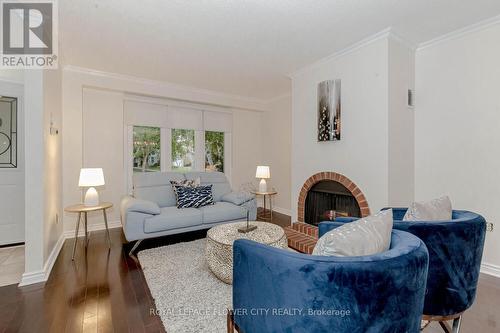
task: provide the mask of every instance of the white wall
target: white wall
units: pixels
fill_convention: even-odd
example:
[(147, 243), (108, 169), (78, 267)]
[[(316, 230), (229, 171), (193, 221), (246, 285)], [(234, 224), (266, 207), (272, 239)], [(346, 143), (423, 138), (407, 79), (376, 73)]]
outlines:
[[(62, 245), (57, 243), (62, 235), (63, 226), (60, 218), (62, 214), (62, 179), (61, 175), (62, 163), (61, 139), (62, 131), (61, 127), (62, 119), (61, 98), (62, 94), (61, 77), (61, 71), (59, 70), (45, 70), (43, 76), (43, 113), (44, 162), (43, 176), (44, 188), (44, 238), (43, 247), (44, 262), (47, 262), (51, 253), (56, 246)], [(51, 121), (56, 129), (58, 128), (59, 134), (50, 134)]]
[(497, 229), (492, 233), (487, 233), (487, 238), (483, 262), (496, 265), (496, 273), (500, 275), (500, 230), (498, 222), (500, 218), (499, 204), (500, 200), (500, 160), (498, 152), (500, 141), (500, 23), (482, 30), (470, 33), (450, 40), (446, 40), (418, 51), (416, 58), (416, 136), (415, 155), (416, 199), (432, 198), (445, 194), (449, 194), (455, 208), (475, 211), (485, 216), (488, 221), (496, 223)]
[(263, 119), (262, 148), (262, 152), (263, 156), (261, 165), (269, 165), (271, 172), (271, 178), (268, 182), (268, 187), (274, 187), (278, 193), (273, 200), (273, 208), (282, 213), (290, 215), (291, 187), (291, 107), (291, 95), (289, 94), (273, 99), (267, 105), (268, 110), (262, 114)]
[[(207, 100), (207, 96), (187, 93), (179, 94), (166, 84), (110, 74), (76, 71), (70, 68), (63, 70), (63, 125), (65, 132), (72, 134), (63, 136), (63, 155), (64, 159), (63, 178), (63, 206), (81, 202), (82, 192), (77, 186), (80, 167), (102, 167), (105, 173), (106, 185), (100, 190), (101, 200), (113, 202), (115, 207), (109, 211), (109, 221), (115, 225), (119, 223), (119, 208), (120, 199), (126, 192), (124, 161), (124, 136), (123, 103), (125, 94), (147, 95), (159, 98), (179, 99), (186, 96), (193, 98), (189, 101), (201, 103)], [(229, 107), (233, 112), (232, 155), (232, 187), (238, 189), (242, 184), (254, 181), (255, 167), (261, 160), (262, 148), (262, 137), (261, 133), (262, 113), (258, 108), (265, 108), (257, 103), (251, 105), (258, 110), (246, 110), (238, 108), (239, 105), (248, 105), (247, 101), (241, 103), (231, 98), (218, 98), (216, 94), (209, 99), (214, 104)], [(64, 214), (64, 230), (69, 233), (75, 228), (76, 215)], [(101, 214), (89, 214), (89, 229), (101, 227), (103, 222)], [(215, 107), (208, 105), (209, 109)]]
[(44, 266), (44, 183), (43, 179), (44, 175), (44, 161), (45, 157), (44, 150), (44, 107), (43, 84), (43, 72), (40, 70), (30, 70), (25, 72), (24, 94), (25, 128), (25, 186), (27, 190), (25, 192), (25, 231), (26, 235), (25, 258), (25, 275), (23, 275), (23, 281), (26, 275), (31, 273), (36, 274), (42, 271)]
[[(357, 184), (364, 193), (372, 211), (384, 207), (388, 202), (388, 105), (388, 41), (384, 37), (345, 55), (329, 59), (296, 74), (292, 81), (292, 163), (291, 176), (292, 180), (291, 195), (292, 220), (297, 221), (297, 203), (299, 192), (307, 178), (320, 171), (331, 171), (343, 174)], [(341, 140), (336, 142), (317, 142), (317, 86), (319, 82), (330, 79), (341, 79), (342, 114)]]
[(404, 207), (414, 200), (414, 144), (415, 140), (414, 133), (415, 126), (414, 115), (414, 110), (408, 107), (408, 89), (414, 90), (415, 80), (415, 51), (394, 38), (389, 38), (389, 52), (388, 56), (389, 68), (389, 124), (388, 128), (389, 132), (389, 161), (388, 170), (389, 190), (388, 205), (392, 207)]

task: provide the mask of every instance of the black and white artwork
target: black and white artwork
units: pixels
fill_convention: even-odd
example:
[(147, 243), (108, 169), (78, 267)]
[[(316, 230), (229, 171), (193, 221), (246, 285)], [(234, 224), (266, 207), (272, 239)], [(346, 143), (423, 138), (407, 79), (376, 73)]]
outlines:
[(341, 139), (341, 79), (336, 79), (334, 80), (329, 80), (318, 83), (318, 141), (336, 141)]

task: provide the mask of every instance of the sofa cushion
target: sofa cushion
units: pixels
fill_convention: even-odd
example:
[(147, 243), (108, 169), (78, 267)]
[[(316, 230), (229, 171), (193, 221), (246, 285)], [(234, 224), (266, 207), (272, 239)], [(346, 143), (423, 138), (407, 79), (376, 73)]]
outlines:
[(150, 218), (147, 218), (144, 223), (144, 233), (151, 233), (194, 226), (201, 225), (203, 216), (201, 210), (194, 208), (189, 208), (179, 209), (174, 206), (168, 207), (161, 208), (161, 214)]
[(147, 172), (145, 173), (135, 173), (133, 177), (134, 189), (133, 193), (135, 198), (156, 202), (160, 207), (175, 206), (176, 204), (176, 196), (169, 181), (181, 181), (185, 180), (184, 174), (173, 172)]
[(218, 172), (189, 172), (185, 174), (185, 178), (189, 180), (193, 179), (200, 178), (201, 182), (201, 185), (206, 185), (213, 184), (212, 190), (214, 201), (221, 201), (221, 197), (226, 194), (231, 192), (231, 187), (228, 180), (224, 173)]
[(393, 221), (392, 209), (381, 212), (375, 215), (360, 219), (353, 222), (347, 223), (324, 234), (318, 241), (313, 251), (313, 255), (334, 256), (361, 256), (374, 255), (386, 251), (390, 248), (391, 236)]
[(203, 223), (206, 224), (242, 219), (246, 218), (246, 209), (227, 202), (217, 202), (213, 205), (199, 208), (203, 215)]
[(242, 191), (238, 191), (240, 192), (231, 192), (226, 194), (221, 197), (221, 201), (226, 202), (232, 203), (239, 206), (255, 198), (255, 195), (248, 192)]

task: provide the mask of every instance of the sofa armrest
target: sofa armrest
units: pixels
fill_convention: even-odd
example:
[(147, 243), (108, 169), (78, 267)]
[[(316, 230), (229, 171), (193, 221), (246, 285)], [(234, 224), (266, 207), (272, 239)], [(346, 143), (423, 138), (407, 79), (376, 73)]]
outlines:
[(161, 212), (160, 208), (157, 203), (140, 199), (135, 198), (130, 196), (125, 196), (127, 197), (122, 198), (121, 205), (121, 215), (124, 216), (129, 212), (134, 212), (147, 214), (154, 215), (159, 215)]
[(252, 194), (244, 191), (240, 191), (238, 192), (231, 192), (226, 194), (221, 197), (221, 201), (226, 202), (227, 202), (240, 206), (249, 201), (253, 200), (256, 196)]

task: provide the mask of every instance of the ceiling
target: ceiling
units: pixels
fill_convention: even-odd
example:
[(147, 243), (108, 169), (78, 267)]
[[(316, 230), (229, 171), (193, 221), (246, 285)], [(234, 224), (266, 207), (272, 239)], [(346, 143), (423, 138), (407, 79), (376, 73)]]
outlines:
[(60, 51), (63, 64), (169, 82), (236, 95), (266, 100), (291, 91), (288, 74), (391, 26), (402, 36), (413, 43), (420, 43), (488, 18), (500, 14), (500, 1), (494, 0), (244, 0), (59, 0), (60, 14)]

